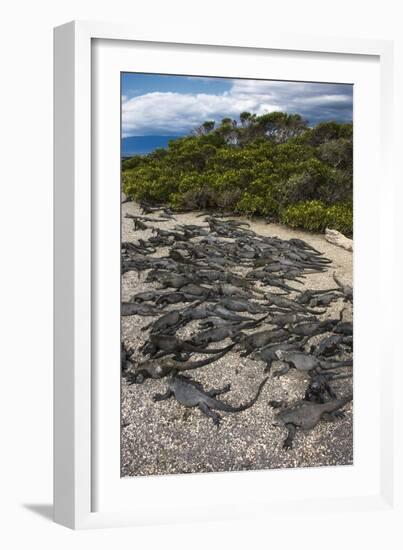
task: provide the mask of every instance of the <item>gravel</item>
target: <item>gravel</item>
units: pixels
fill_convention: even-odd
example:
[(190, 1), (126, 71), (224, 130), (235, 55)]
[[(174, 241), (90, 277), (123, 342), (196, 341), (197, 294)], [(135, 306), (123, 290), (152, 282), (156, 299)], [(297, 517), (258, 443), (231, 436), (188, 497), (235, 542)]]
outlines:
[[(141, 385), (129, 385), (122, 380), (121, 405), (122, 436), (121, 441), (121, 475), (125, 476), (270, 469), (276, 468), (348, 465), (353, 464), (353, 420), (351, 403), (344, 409), (346, 417), (333, 423), (322, 422), (308, 433), (297, 432), (293, 449), (285, 450), (281, 447), (287, 430), (273, 426), (276, 413), (267, 403), (271, 400), (284, 400), (289, 404), (303, 397), (308, 378), (302, 373), (292, 369), (280, 379), (270, 377), (257, 402), (251, 409), (235, 414), (224, 413), (219, 429), (197, 409), (186, 409), (173, 399), (154, 403), (151, 396), (165, 391), (164, 380), (147, 380)], [(221, 359), (192, 373), (192, 378), (200, 382), (208, 389), (221, 387), (229, 383), (232, 389), (221, 398), (234, 405), (247, 401), (254, 395), (263, 375), (263, 362), (247, 357), (243, 358), (234, 350)], [(323, 235), (313, 234), (258, 220), (247, 220), (257, 234), (289, 239), (295, 237), (303, 239), (333, 261), (328, 272), (307, 275), (303, 288), (335, 288), (332, 273), (336, 271), (344, 281), (352, 284), (352, 253), (337, 247), (326, 241)], [(139, 330), (152, 321), (152, 317), (122, 317), (122, 336), (129, 349), (136, 353), (148, 334)], [(133, 294), (158, 287), (158, 283), (144, 283), (145, 273), (128, 272), (122, 276), (122, 300), (128, 300)], [(122, 204), (122, 241), (134, 241), (151, 236), (151, 229), (133, 232), (133, 220), (124, 217), (126, 213), (139, 214), (139, 208), (134, 202)], [(168, 229), (179, 223), (204, 225), (203, 218), (197, 217), (197, 213), (175, 214), (176, 221), (158, 222), (158, 214), (146, 215), (156, 220), (153, 226)], [(322, 318), (334, 318), (347, 305), (340, 300), (331, 304)], [(352, 380), (342, 380), (333, 384), (338, 394), (351, 392)], [(177, 332), (181, 336), (188, 336), (195, 331), (198, 323), (194, 322)], [(158, 249), (156, 255), (164, 256), (168, 249)], [(217, 343), (218, 347), (226, 345), (230, 340)], [(273, 366), (273, 371), (280, 366), (279, 362)], [(348, 317), (352, 312), (346, 311)]]

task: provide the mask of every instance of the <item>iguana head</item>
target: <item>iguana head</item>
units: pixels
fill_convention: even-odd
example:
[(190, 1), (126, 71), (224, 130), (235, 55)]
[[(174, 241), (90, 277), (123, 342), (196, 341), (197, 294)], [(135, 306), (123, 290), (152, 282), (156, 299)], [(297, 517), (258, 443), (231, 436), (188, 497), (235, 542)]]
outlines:
[(153, 361), (148, 360), (138, 364), (134, 372), (131, 372), (129, 378), (132, 383), (140, 384), (144, 382), (144, 380), (148, 378), (159, 379), (163, 377), (169, 373), (171, 369)]

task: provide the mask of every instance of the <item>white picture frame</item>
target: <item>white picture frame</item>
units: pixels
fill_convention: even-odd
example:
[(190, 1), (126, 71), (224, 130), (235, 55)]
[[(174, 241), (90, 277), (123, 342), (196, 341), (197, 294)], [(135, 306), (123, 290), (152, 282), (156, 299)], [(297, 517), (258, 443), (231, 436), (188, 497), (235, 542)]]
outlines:
[[(387, 338), (387, 314), (390, 309), (385, 292), (393, 283), (393, 273), (379, 268), (362, 277), (370, 251), (379, 267), (383, 259), (392, 256), (394, 243), (391, 237), (391, 213), (393, 209), (392, 133), (393, 111), (393, 44), (387, 41), (346, 39), (275, 34), (252, 41), (240, 37), (230, 44), (207, 34), (198, 40), (183, 33), (155, 37), (130, 26), (104, 23), (72, 22), (55, 29), (54, 53), (55, 95), (55, 294), (54, 490), (55, 521), (72, 528), (84, 528), (240, 518), (263, 518), (268, 513), (298, 513), (303, 501), (306, 512), (315, 516), (325, 508), (342, 513), (344, 509), (374, 513), (387, 511), (393, 519), (397, 513), (393, 423), (389, 420), (397, 414), (389, 387), (393, 378), (394, 355)], [(107, 184), (100, 193), (102, 178), (116, 181), (120, 168), (120, 156), (99, 163), (99, 152), (115, 148), (120, 133), (106, 131), (120, 123), (113, 112), (109, 117), (98, 117), (99, 104), (109, 106), (116, 96), (116, 87), (107, 87), (109, 71), (129, 70), (133, 57), (143, 72), (171, 72), (173, 68), (162, 71), (151, 53), (170, 48), (170, 63), (175, 65), (175, 52), (190, 52), (202, 68), (207, 56), (210, 60), (238, 54), (249, 60), (269, 54), (275, 67), (277, 57), (315, 60), (319, 53), (324, 58), (316, 65), (320, 80), (329, 82), (329, 62), (337, 75), (337, 65), (353, 74), (355, 67), (346, 68), (353, 58), (361, 59), (361, 80), (352, 78), (352, 83), (366, 83), (358, 104), (358, 140), (354, 138), (355, 182), (368, 180), (368, 194), (356, 197), (359, 223), (355, 235), (355, 264), (359, 265), (355, 321), (361, 329), (355, 354), (355, 429), (360, 448), (354, 450), (359, 462), (352, 468), (317, 469), (135, 478), (122, 486), (116, 467), (117, 410), (116, 379), (108, 379), (99, 357), (113, 357), (112, 344), (99, 337), (107, 330), (117, 342), (116, 307), (102, 301), (103, 289), (115, 284), (119, 258), (106, 267), (105, 260), (114, 249), (112, 239), (103, 242), (101, 254), (97, 243), (102, 230), (99, 220), (110, 219), (110, 230), (116, 237), (116, 204), (120, 204), (120, 188), (114, 193)], [(375, 293), (371, 307), (381, 318), (377, 334), (370, 324), (365, 304), (371, 292)], [(214, 506), (202, 492), (216, 488), (226, 495), (223, 506)], [(373, 111), (372, 135), (365, 125), (366, 113)], [(360, 365), (369, 364), (373, 376), (368, 379)], [(251, 62), (251, 76), (256, 76), (260, 61)], [(380, 173), (389, 184), (380, 189), (377, 180)], [(198, 503), (188, 504), (195, 489), (199, 495)], [(104, 85), (102, 98), (96, 95), (100, 82)], [(101, 53), (105, 43), (115, 51)], [(268, 482), (271, 494), (260, 489)], [(101, 271), (108, 274), (100, 279), (97, 275)], [(375, 434), (366, 431), (372, 424)], [(383, 362), (380, 370), (380, 348)]]

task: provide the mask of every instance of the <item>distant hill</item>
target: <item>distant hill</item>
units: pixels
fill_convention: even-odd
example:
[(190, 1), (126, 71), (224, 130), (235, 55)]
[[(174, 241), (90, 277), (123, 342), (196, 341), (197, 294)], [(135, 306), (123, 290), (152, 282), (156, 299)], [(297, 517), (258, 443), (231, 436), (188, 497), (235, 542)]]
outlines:
[(169, 141), (183, 136), (177, 135), (162, 136), (160, 135), (148, 135), (146, 136), (131, 136), (122, 139), (122, 156), (126, 157), (138, 154), (141, 155), (147, 154), (158, 148), (166, 148)]

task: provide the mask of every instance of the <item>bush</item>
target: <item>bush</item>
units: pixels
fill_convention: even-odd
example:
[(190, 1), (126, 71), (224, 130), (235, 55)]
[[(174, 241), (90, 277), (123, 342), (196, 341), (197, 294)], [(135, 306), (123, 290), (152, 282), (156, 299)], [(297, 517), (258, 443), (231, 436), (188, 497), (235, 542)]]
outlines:
[(305, 201), (287, 207), (282, 210), (280, 217), (281, 222), (295, 228), (301, 228), (306, 230), (323, 232), (326, 228), (335, 229), (347, 236), (351, 236), (353, 231), (353, 214), (352, 205), (348, 204), (337, 204), (330, 206), (326, 206), (322, 201)]
[(169, 141), (167, 149), (158, 149), (148, 155), (122, 160), (122, 180), (125, 193), (137, 200), (145, 199), (151, 202), (167, 203), (172, 207), (179, 210), (218, 209), (250, 215), (262, 215), (289, 225), (315, 231), (324, 231), (325, 227), (337, 229), (347, 235), (352, 232), (352, 124), (323, 123), (309, 129), (300, 116), (281, 113), (259, 116), (243, 112), (240, 123), (227, 118), (217, 127), (210, 122), (196, 130), (195, 134)]
[(353, 232), (353, 211), (352, 204), (336, 204), (327, 208), (327, 227), (330, 229), (335, 229), (347, 236), (352, 236)]
[(193, 189), (189, 189), (182, 193), (173, 193), (170, 197), (170, 204), (174, 209), (179, 210), (191, 211), (194, 210), (204, 210), (214, 208), (217, 206), (217, 197), (213, 190), (209, 186), (205, 185), (200, 188)]
[(236, 205), (235, 210), (237, 212), (248, 215), (276, 215), (278, 210), (278, 205), (273, 199), (270, 192), (269, 190), (265, 195), (250, 193), (244, 193)]
[(242, 213), (247, 215), (260, 214), (265, 214), (265, 202), (263, 197), (258, 196), (249, 194), (250, 193), (245, 193), (242, 197), (238, 202), (235, 209), (237, 212)]
[(236, 188), (231, 190), (225, 190), (218, 194), (216, 201), (218, 208), (224, 211), (228, 212), (232, 212), (236, 210), (236, 206), (241, 196), (241, 190)]
[(301, 228), (313, 231), (323, 231), (326, 226), (326, 207), (321, 201), (307, 201), (305, 202), (300, 202), (294, 205), (284, 208), (280, 217), (281, 222), (295, 228)]

